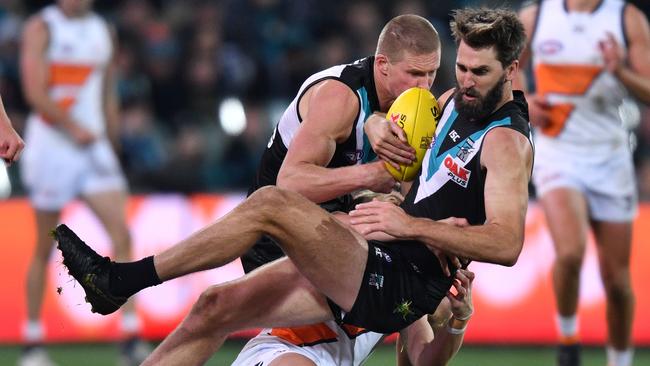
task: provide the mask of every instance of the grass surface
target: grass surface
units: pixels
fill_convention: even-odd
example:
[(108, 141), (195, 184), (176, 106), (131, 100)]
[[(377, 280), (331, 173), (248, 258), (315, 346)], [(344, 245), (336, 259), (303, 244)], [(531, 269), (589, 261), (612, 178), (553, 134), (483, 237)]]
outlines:
[[(546, 366), (554, 366), (554, 349), (550, 347), (538, 347), (524, 346), (520, 347), (492, 346), (464, 346), (456, 358), (452, 361), (451, 366), (501, 366), (505, 365)], [(114, 345), (106, 344), (62, 344), (48, 346), (51, 357), (61, 366), (75, 366), (79, 365), (108, 366), (116, 366), (117, 354), (117, 349)], [(228, 341), (219, 353), (212, 357), (206, 365), (230, 365), (243, 345), (243, 341)], [(374, 366), (394, 366), (394, 345), (386, 345), (378, 348), (365, 365)], [(598, 347), (586, 347), (583, 352), (583, 365), (606, 365), (604, 349)], [(0, 365), (16, 365), (21, 350), (20, 346), (0, 346)], [(650, 348), (636, 349), (634, 365), (650, 365)]]

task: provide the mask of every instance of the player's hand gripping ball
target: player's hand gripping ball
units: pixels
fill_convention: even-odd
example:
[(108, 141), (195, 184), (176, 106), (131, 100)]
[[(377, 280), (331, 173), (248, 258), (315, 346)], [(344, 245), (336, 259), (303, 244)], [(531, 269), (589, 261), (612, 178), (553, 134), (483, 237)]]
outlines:
[(396, 170), (390, 164), (386, 163), (386, 167), (395, 179), (401, 181), (410, 181), (417, 177), (419, 171), (424, 157), (427, 150), (431, 147), (436, 127), (441, 115), (440, 107), (436, 99), (429, 90), (417, 87), (406, 90), (395, 100), (387, 113), (386, 117), (390, 123), (395, 123), (404, 130), (407, 138), (408, 144), (416, 150), (416, 161), (410, 166), (404, 165), (400, 165), (400, 171)]

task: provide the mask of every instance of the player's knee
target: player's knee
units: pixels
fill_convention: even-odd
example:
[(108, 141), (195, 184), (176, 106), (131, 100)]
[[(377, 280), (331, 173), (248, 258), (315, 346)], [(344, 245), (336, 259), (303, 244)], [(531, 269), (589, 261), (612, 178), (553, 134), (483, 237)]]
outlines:
[(276, 186), (266, 186), (259, 189), (253, 193), (250, 197), (251, 200), (256, 200), (259, 204), (272, 206), (277, 208), (279, 203), (285, 202), (287, 195), (287, 191)]
[(563, 251), (562, 253), (558, 253), (557, 258), (557, 263), (563, 267), (566, 270), (574, 272), (579, 273), (583, 262), (583, 252), (576, 250), (574, 251)]
[(272, 213), (271, 217), (275, 217), (282, 212), (280, 208), (294, 205), (302, 197), (298, 193), (294, 192), (274, 186), (266, 186), (261, 188), (252, 194), (248, 199), (254, 202), (256, 210), (264, 212)]
[(625, 298), (631, 296), (632, 290), (630, 280), (629, 271), (621, 270), (613, 270), (601, 269), (601, 274), (604, 288), (608, 298), (613, 299)]
[(236, 299), (236, 295), (230, 293), (228, 286), (212, 286), (204, 291), (199, 297), (197, 301), (192, 308), (185, 323), (186, 329), (192, 332), (199, 333), (208, 333), (226, 330), (232, 324), (237, 312), (232, 300)]

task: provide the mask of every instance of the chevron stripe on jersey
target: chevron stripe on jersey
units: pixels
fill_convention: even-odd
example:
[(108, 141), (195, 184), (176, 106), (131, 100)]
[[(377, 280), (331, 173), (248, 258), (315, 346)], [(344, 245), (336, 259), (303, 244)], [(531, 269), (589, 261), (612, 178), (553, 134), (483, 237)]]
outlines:
[(531, 140), (526, 103), (521, 92), (515, 91), (514, 100), (509, 102), (482, 120), (470, 120), (458, 114), (452, 97), (444, 108), (441, 119), (436, 130), (436, 136), (432, 147), (425, 156), (420, 176), (414, 183), (402, 206), (410, 215), (438, 220), (450, 217), (464, 217), (471, 225), (481, 224), (485, 221), (484, 190), (486, 171), (481, 165), (480, 158), (483, 141), (488, 132), (495, 128), (511, 128), (523, 134), (527, 139)]

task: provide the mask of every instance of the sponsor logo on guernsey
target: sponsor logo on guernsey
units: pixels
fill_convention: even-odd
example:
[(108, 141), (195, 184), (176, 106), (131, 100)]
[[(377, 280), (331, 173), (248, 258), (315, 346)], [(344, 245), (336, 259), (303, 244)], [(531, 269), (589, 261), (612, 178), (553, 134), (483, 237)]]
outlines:
[(559, 52), (563, 49), (563, 44), (558, 40), (549, 40), (542, 42), (538, 47), (538, 51), (540, 54), (547, 55), (553, 55)]
[(460, 165), (452, 156), (448, 154), (445, 158), (443, 162), (444, 166), (448, 170), (447, 174), (452, 181), (466, 189), (468, 183), (471, 172), (467, 169)]
[(370, 273), (369, 276), (369, 283), (368, 281), (369, 286), (375, 287), (378, 290), (383, 287), (384, 277), (383, 275), (380, 275), (376, 273)]
[(379, 258), (383, 258), (385, 261), (389, 263), (392, 262), (390, 255), (384, 252), (379, 248), (375, 247), (375, 255), (379, 257)]
[(456, 142), (460, 137), (460, 135), (454, 130), (452, 130), (449, 134), (448, 136), (452, 139), (453, 142)]
[(364, 154), (363, 150), (357, 150), (353, 152), (347, 152), (345, 155), (348, 160), (349, 163), (355, 163), (363, 159)]

